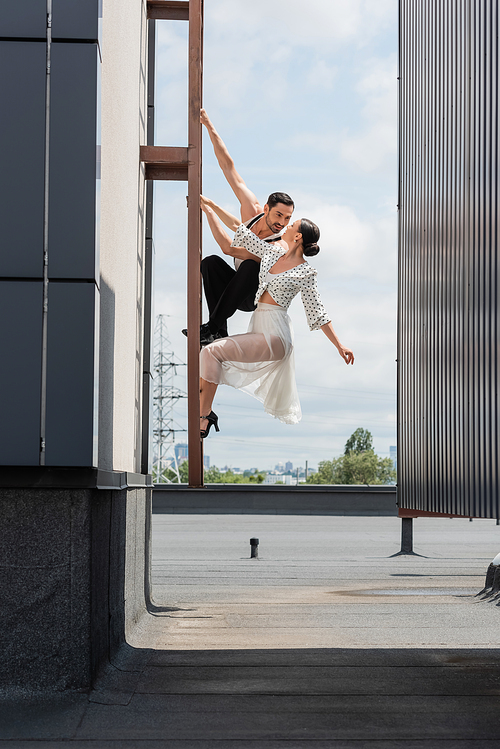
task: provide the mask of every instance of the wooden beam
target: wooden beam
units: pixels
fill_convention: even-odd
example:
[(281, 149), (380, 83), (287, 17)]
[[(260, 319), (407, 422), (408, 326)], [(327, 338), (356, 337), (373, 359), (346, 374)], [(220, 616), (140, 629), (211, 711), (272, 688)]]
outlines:
[(145, 180), (167, 180), (188, 181), (188, 167), (189, 161), (188, 152), (188, 148), (182, 147), (140, 146), (140, 159), (145, 165)]
[(203, 0), (189, 0), (189, 52), (188, 61), (189, 75), (188, 132), (189, 154), (188, 179), (188, 261), (187, 302), (188, 354), (188, 422), (189, 486), (201, 488), (204, 484), (203, 459), (203, 443), (200, 438), (199, 347), (200, 343), (199, 334), (201, 319), (201, 278), (200, 267), (202, 252), (202, 227), (200, 203), (200, 195), (202, 191), (202, 127), (200, 121), (200, 110), (202, 106), (203, 25)]
[(157, 20), (189, 20), (189, 0), (147, 0), (147, 15), (148, 19)]

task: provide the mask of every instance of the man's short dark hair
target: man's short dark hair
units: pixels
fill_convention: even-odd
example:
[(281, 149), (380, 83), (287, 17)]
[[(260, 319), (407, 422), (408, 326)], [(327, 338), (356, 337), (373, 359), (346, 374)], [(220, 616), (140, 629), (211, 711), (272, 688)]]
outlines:
[(286, 206), (290, 206), (293, 208), (295, 207), (294, 202), (291, 197), (287, 194), (282, 192), (275, 192), (268, 196), (267, 204), (270, 209), (279, 204), (283, 204)]

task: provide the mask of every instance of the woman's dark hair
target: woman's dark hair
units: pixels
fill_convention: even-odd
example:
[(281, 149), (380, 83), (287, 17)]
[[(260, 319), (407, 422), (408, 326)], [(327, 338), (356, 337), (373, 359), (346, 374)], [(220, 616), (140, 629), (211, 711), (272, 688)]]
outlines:
[(275, 192), (268, 196), (267, 204), (270, 209), (280, 203), (286, 206), (290, 206), (294, 208), (294, 202), (291, 197), (287, 194), (282, 192)]
[(320, 231), (316, 224), (307, 219), (302, 219), (300, 225), (300, 233), (302, 234), (303, 248), (303, 255), (309, 257), (319, 254), (320, 248), (317, 243), (320, 236)]

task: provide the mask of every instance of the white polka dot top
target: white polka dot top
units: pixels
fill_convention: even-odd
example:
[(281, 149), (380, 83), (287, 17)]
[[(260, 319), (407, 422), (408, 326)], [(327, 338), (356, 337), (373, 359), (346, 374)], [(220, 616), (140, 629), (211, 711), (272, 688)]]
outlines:
[(317, 287), (317, 271), (306, 262), (291, 269), (278, 274), (270, 274), (269, 271), (283, 253), (281, 245), (273, 246), (260, 239), (243, 224), (238, 227), (231, 246), (242, 247), (261, 258), (261, 262), (259, 274), (259, 285), (255, 299), (256, 304), (266, 289), (275, 302), (287, 310), (294, 297), (300, 292), (310, 330), (316, 330), (331, 320), (322, 303)]

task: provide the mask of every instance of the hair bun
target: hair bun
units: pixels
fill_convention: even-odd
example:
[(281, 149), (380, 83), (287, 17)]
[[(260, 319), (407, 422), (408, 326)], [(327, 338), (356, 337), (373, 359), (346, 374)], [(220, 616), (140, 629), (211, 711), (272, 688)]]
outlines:
[(304, 245), (303, 250), (303, 254), (308, 257), (310, 256), (314, 256), (318, 254), (320, 250), (320, 248), (318, 244), (314, 242), (315, 243), (309, 243)]

